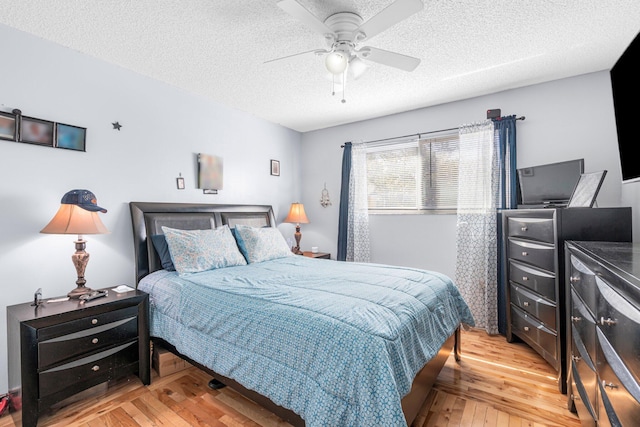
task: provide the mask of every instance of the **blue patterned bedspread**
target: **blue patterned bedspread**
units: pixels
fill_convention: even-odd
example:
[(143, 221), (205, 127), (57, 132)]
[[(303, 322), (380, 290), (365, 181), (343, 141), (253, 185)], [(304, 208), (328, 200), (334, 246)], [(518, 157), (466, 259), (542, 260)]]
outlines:
[(438, 273), (402, 267), (341, 262), (294, 256), (265, 262), (215, 270), (179, 277), (175, 272), (159, 271), (144, 278), (137, 287), (151, 294), (151, 335), (172, 343), (181, 353), (269, 398), (274, 402), (299, 414), (309, 427), (346, 426), (406, 426), (400, 399), (408, 393), (416, 373), (431, 359), (460, 323), (475, 325), (472, 315), (450, 278)]

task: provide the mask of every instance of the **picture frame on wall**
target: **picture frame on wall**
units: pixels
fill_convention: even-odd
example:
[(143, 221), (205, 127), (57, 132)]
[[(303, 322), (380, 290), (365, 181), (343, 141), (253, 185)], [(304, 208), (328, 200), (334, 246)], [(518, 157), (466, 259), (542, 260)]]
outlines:
[(273, 158), (270, 162), (270, 174), (273, 176), (280, 176), (280, 162), (277, 160), (273, 160)]
[(20, 122), (20, 142), (44, 146), (53, 147), (54, 143), (55, 124), (53, 122), (36, 118), (23, 116)]
[(86, 128), (60, 123), (56, 123), (56, 140), (55, 147), (65, 149), (86, 152)]
[(10, 113), (0, 112), (0, 139), (5, 140), (15, 141), (17, 137), (17, 123), (16, 116)]

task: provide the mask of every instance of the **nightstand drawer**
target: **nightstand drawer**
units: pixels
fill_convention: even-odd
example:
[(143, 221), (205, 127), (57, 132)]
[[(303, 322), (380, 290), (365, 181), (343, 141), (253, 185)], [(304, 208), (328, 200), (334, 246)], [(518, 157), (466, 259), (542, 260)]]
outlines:
[(65, 335), (98, 327), (113, 322), (131, 317), (137, 316), (139, 309), (135, 306), (125, 308), (95, 315), (88, 315), (83, 318), (54, 325), (38, 329), (37, 333), (38, 341), (40, 342)]
[(40, 398), (56, 393), (61, 392), (70, 387), (77, 388), (79, 384), (97, 384), (111, 378), (114, 369), (133, 363), (138, 362), (138, 349), (137, 340), (130, 343), (96, 354), (44, 371), (39, 374), (39, 394)]
[(39, 369), (45, 368), (59, 362), (87, 353), (93, 353), (107, 347), (123, 343), (136, 338), (138, 334), (138, 321), (137, 317), (129, 317), (124, 319), (83, 330), (70, 334), (61, 336), (44, 341), (38, 343), (38, 352), (39, 358), (38, 365)]
[(550, 363), (557, 357), (557, 337), (556, 332), (548, 328), (534, 317), (525, 312), (511, 303), (511, 317), (513, 332), (533, 347)]

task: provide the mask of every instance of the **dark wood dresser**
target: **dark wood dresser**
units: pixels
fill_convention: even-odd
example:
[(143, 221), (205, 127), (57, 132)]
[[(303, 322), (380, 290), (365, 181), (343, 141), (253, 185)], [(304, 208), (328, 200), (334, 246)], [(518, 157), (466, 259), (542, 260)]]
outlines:
[(567, 364), (566, 359), (566, 293), (564, 275), (564, 240), (586, 240), (631, 241), (632, 236), (631, 217), (631, 208), (549, 208), (545, 209), (519, 209), (502, 211), (503, 251), (503, 273), (506, 299), (507, 341), (512, 343), (517, 337), (532, 347), (558, 372), (558, 387), (561, 392), (566, 393)]
[(144, 385), (150, 384), (150, 348), (148, 318), (149, 295), (137, 290), (119, 294), (110, 289), (107, 296), (83, 303), (76, 299), (60, 302), (45, 302), (37, 307), (28, 302), (7, 307), (9, 393), (10, 397), (10, 409), (16, 426), (36, 426), (38, 417), (53, 404), (100, 383), (136, 373)]
[(568, 387), (569, 409), (578, 413), (583, 426), (637, 426), (640, 421), (640, 244), (612, 242), (589, 242), (567, 241), (566, 248), (567, 279), (570, 283), (570, 306), (568, 324), (570, 365)]

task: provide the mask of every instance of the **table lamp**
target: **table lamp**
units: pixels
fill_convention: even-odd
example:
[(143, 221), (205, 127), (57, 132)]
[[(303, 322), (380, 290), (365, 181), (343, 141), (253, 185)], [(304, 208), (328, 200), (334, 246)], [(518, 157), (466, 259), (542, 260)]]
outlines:
[(85, 286), (86, 282), (84, 275), (90, 255), (85, 251), (86, 243), (82, 235), (89, 234), (104, 234), (109, 232), (98, 216), (98, 211), (106, 214), (107, 210), (97, 205), (96, 196), (90, 191), (82, 189), (68, 191), (62, 198), (60, 207), (53, 219), (39, 232), (47, 234), (77, 234), (78, 238), (75, 242), (76, 251), (72, 256), (72, 260), (77, 272), (76, 288), (67, 294), (69, 298), (76, 299), (85, 294), (93, 291)]
[(310, 223), (306, 215), (303, 204), (297, 202), (291, 204), (290, 210), (287, 216), (284, 221), (286, 223), (296, 223), (296, 231), (294, 236), (296, 241), (296, 246), (292, 248), (292, 252), (296, 254), (302, 254), (300, 247), (301, 234), (300, 229), (300, 223)]

